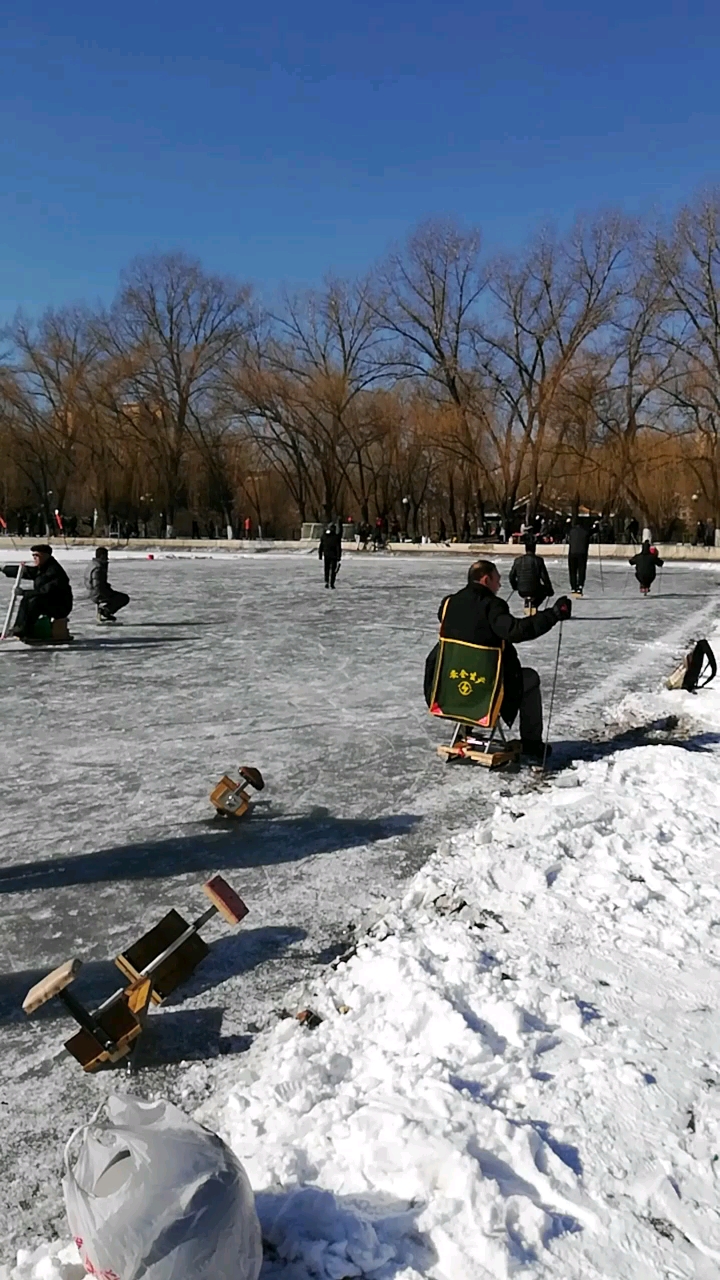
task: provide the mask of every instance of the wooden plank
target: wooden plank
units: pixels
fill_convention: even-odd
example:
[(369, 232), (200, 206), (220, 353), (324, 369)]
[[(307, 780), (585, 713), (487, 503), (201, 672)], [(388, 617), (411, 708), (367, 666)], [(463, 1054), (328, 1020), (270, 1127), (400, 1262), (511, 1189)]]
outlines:
[(23, 1001), (22, 1008), (29, 1015), (60, 993), (73, 982), (82, 965), (82, 961), (77, 958), (67, 961), (47, 975), (31, 988)]
[(203, 890), (223, 918), (232, 925), (239, 924), (248, 913), (248, 908), (241, 898), (223, 878), (219, 875), (212, 878), (204, 884)]
[(21, 642), (29, 646), (49, 646), (66, 645), (74, 642), (74, 636), (68, 635), (67, 637), (56, 639), (50, 637), (41, 639), (30, 638), (25, 636), (17, 637)]
[(133, 983), (126, 990), (125, 997), (129, 1011), (138, 1019), (142, 1019), (146, 1013), (152, 996), (153, 982), (151, 977), (144, 977)]
[(503, 764), (514, 762), (519, 759), (521, 748), (519, 743), (511, 742), (504, 745), (501, 749), (490, 751), (483, 751), (478, 748), (469, 747), (464, 744), (456, 744), (455, 746), (445, 745), (438, 746), (437, 750), (439, 755), (448, 759), (467, 759), (488, 768), (498, 767)]

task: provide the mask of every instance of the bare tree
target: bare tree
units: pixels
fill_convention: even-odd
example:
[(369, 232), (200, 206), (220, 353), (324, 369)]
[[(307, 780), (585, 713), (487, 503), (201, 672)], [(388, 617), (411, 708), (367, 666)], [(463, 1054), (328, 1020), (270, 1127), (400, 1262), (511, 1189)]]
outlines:
[(182, 495), (187, 447), (193, 438), (203, 444), (203, 434), (215, 408), (214, 390), (233, 358), (237, 358), (249, 328), (250, 290), (245, 286), (205, 272), (199, 263), (181, 253), (138, 259), (125, 274), (118, 299), (101, 327), (105, 349), (124, 366), (120, 395), (112, 407), (141, 440), (156, 477), (167, 522), (167, 534), (172, 537), (175, 512)]
[(528, 516), (533, 516), (541, 496), (542, 461), (548, 448), (562, 443), (556, 429), (558, 399), (568, 377), (577, 378), (596, 338), (611, 322), (622, 291), (628, 244), (628, 229), (621, 219), (609, 216), (586, 228), (580, 223), (564, 241), (543, 235), (519, 261), (504, 258), (495, 263), (489, 273), (488, 296), (493, 306), (475, 324), (475, 357), (494, 394), (493, 411), (487, 415), (487, 434), (492, 442), (504, 492), (502, 511), (509, 520), (523, 483), (528, 488)]
[(275, 334), (257, 348), (254, 368), (241, 368), (236, 384), (255, 440), (292, 484), (299, 507), (305, 509), (312, 493), (327, 520), (340, 513), (344, 493), (350, 492), (366, 519), (369, 494), (369, 453), (388, 427), (382, 399), (375, 390), (385, 373), (377, 321), (370, 301), (368, 283), (361, 281), (352, 285), (332, 279), (320, 290), (286, 298), (284, 308), (275, 318)]
[(668, 387), (669, 394), (689, 433), (691, 446), (686, 456), (713, 514), (716, 525), (720, 525), (720, 193), (712, 193), (680, 211), (671, 236), (656, 235), (654, 243), (655, 262), (666, 294), (667, 308), (662, 337), (672, 357), (675, 377)]
[(53, 527), (53, 512), (63, 509), (68, 488), (77, 464), (78, 443), (87, 424), (89, 407), (85, 391), (88, 379), (100, 356), (91, 315), (81, 307), (46, 312), (35, 325), (19, 316), (9, 332), (15, 355), (14, 368), (5, 378), (4, 397), (12, 413), (16, 466), (29, 482), (45, 519), (47, 532)]

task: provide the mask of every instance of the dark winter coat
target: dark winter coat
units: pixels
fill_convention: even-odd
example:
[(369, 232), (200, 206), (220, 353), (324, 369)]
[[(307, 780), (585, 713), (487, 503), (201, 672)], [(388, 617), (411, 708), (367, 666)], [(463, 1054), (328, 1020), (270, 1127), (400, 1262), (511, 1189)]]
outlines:
[(634, 567), (637, 580), (643, 586), (649, 587), (655, 580), (657, 568), (662, 567), (664, 562), (659, 556), (651, 554), (649, 543), (645, 542), (641, 551), (629, 560), (629, 564)]
[(321, 537), (319, 545), (319, 559), (323, 558), (340, 562), (342, 554), (342, 541), (341, 536), (335, 529), (330, 532), (325, 531)]
[(510, 612), (507, 602), (482, 585), (469, 585), (442, 601), (439, 612), (441, 622), (440, 637), (496, 648), (504, 641), (502, 664), (504, 691), (501, 714), (507, 725), (511, 724), (518, 713), (523, 691), (522, 667), (514, 644), (536, 639), (552, 629), (558, 620), (550, 609), (526, 618), (516, 618)]
[[(48, 615), (54, 617), (67, 617), (71, 613), (73, 605), (73, 594), (67, 574), (61, 564), (51, 555), (44, 565), (24, 566), (23, 579), (30, 579), (33, 583), (32, 596), (41, 599), (46, 606)], [(18, 564), (2, 566), (6, 576), (15, 577), (19, 568)]]
[(85, 581), (90, 599), (97, 604), (107, 600), (112, 592), (108, 582), (108, 559), (100, 558), (92, 561), (85, 577)]
[(531, 598), (537, 601), (541, 601), (554, 594), (548, 571), (543, 558), (535, 554), (528, 553), (515, 560), (509, 575), (509, 583), (521, 598)]
[(577, 524), (571, 527), (568, 538), (568, 547), (570, 555), (587, 557), (591, 538), (591, 531), (582, 525)]

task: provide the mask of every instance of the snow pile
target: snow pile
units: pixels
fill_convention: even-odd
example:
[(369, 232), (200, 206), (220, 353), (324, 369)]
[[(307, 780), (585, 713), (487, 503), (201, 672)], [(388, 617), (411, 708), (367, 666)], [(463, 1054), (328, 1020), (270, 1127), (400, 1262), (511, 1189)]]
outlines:
[[(545, 790), (499, 803), (491, 822), (449, 842), (417, 878), (401, 906), (351, 960), (329, 973), (313, 1005), (327, 1020), (314, 1032), (291, 1020), (280, 1025), (213, 1117), (246, 1166), (254, 1186), (273, 1192), (274, 1219), (261, 1199), (260, 1212), (279, 1260), (265, 1274), (296, 1280), (370, 1276), (377, 1280), (476, 1280), (485, 1276), (646, 1277), (650, 1274), (715, 1277), (720, 1259), (715, 1167), (720, 1139), (720, 1032), (717, 1027), (720, 815), (716, 756), (674, 747), (644, 747), (578, 768)], [(295, 1189), (308, 1183), (334, 1193), (335, 1217), (326, 1197), (305, 1202)]]
[[(716, 1013), (720, 991), (720, 794), (714, 733), (686, 745), (633, 747), (575, 768), (524, 794), (498, 798), (491, 820), (446, 842), (350, 959), (327, 971), (307, 1001), (324, 1020), (314, 1030), (289, 1017), (257, 1042), (228, 1087), (198, 1117), (221, 1132), (243, 1162), (255, 1189), (267, 1249), (262, 1280), (483, 1280), (487, 1277), (641, 1280), (660, 1275), (708, 1280), (720, 1274), (720, 1025)], [(22, 1256), (4, 1280), (80, 1280), (73, 1253), (56, 1248)], [(658, 708), (691, 710), (720, 725), (720, 693), (657, 695)]]

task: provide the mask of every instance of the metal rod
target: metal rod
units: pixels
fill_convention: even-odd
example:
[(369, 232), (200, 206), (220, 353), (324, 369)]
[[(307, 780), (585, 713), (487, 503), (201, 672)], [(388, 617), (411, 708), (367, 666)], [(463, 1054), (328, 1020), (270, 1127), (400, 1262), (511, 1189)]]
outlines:
[(63, 990), (58, 995), (72, 1016), (79, 1024), (85, 1030), (101, 1043), (104, 1049), (113, 1052), (117, 1050), (117, 1045), (97, 1021), (69, 991)]
[(546, 764), (550, 733), (558, 673), (562, 636), (563, 621), (561, 618), (559, 626), (558, 644), (557, 649), (555, 666), (548, 717), (547, 729), (543, 754), (542, 767), (542, 771), (544, 772)]
[(602, 557), (600, 549), (600, 544), (598, 540), (598, 560), (600, 573), (600, 577), (602, 593), (604, 594), (605, 589), (604, 586), (604, 582), (602, 562)]

